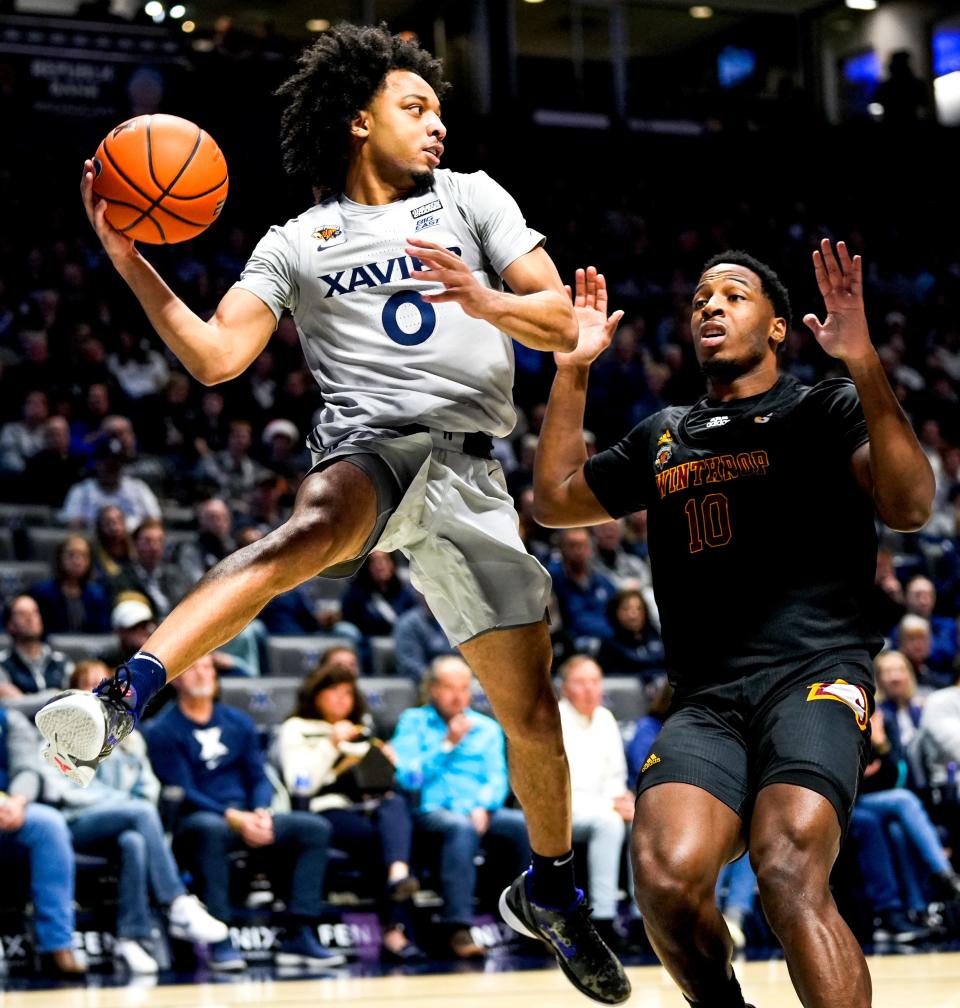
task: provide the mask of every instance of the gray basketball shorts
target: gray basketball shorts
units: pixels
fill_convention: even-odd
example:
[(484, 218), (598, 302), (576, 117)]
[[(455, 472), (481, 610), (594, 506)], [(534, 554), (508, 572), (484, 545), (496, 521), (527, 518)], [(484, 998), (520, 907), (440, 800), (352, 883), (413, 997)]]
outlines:
[(313, 472), (345, 459), (363, 469), (374, 483), (378, 500), (378, 521), (360, 556), (323, 572), (324, 576), (347, 576), (358, 568), (371, 550), (400, 551), (410, 560), (411, 584), (420, 591), (453, 646), (458, 645), (488, 631), (528, 625), (544, 619), (551, 589), (549, 573), (526, 550), (519, 534), (519, 520), (498, 462), (463, 452), (463, 434), (428, 431), (409, 435), (350, 441), (317, 458)]

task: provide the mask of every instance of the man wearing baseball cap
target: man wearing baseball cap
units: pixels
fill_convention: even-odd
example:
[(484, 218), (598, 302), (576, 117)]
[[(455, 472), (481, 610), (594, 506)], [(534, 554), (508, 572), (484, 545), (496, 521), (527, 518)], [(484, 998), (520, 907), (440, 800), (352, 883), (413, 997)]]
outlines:
[(116, 644), (99, 656), (111, 667), (118, 663), (125, 661), (139, 650), (156, 627), (156, 619), (146, 597), (139, 593), (123, 592), (118, 596), (111, 614), (111, 626), (115, 634)]

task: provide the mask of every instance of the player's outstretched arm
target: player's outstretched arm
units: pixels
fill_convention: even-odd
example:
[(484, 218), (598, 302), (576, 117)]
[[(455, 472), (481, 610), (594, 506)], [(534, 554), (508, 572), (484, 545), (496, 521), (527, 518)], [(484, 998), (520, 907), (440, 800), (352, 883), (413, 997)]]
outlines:
[(591, 364), (607, 347), (623, 315), (620, 310), (607, 317), (607, 295), (605, 279), (594, 267), (577, 270), (573, 302), (579, 328), (577, 347), (568, 353), (555, 353), (557, 369), (538, 443), (534, 474), (534, 515), (537, 521), (546, 527), (573, 527), (605, 522), (610, 518), (589, 487), (584, 476), (583, 467), (587, 457), (583, 434), (583, 422), (588, 376)]
[(506, 268), (503, 277), (513, 293), (493, 290), (481, 285), (461, 258), (442, 246), (419, 239), (410, 239), (406, 252), (420, 260), (428, 268), (411, 273), (414, 278), (442, 283), (445, 289), (440, 293), (424, 295), (424, 300), (431, 303), (457, 302), (469, 316), (486, 320), (525, 346), (540, 350), (570, 350), (576, 345), (577, 329), (575, 318), (554, 263), (542, 248), (536, 248), (521, 256)]
[(93, 162), (88, 160), (84, 165), (81, 193), (86, 213), (110, 260), (136, 296), (158, 335), (195, 378), (208, 386), (227, 380), (242, 372), (263, 349), (276, 327), (276, 320), (270, 308), (252, 293), (236, 288), (228, 291), (210, 322), (200, 318), (173, 292), (147, 260), (142, 257), (133, 241), (113, 228), (105, 218), (106, 202), (95, 198), (93, 191)]
[(878, 355), (870, 339), (863, 303), (862, 264), (860, 256), (851, 256), (844, 242), (838, 242), (835, 253), (829, 240), (824, 239), (813, 257), (815, 276), (827, 310), (826, 320), (821, 323), (816, 315), (806, 314), (804, 321), (827, 353), (845, 363), (856, 386), (864, 413), (870, 441), (854, 453), (852, 463), (856, 479), (874, 499), (880, 517), (891, 528), (902, 531), (915, 531), (924, 525), (930, 517), (935, 490), (935, 481), (932, 468), (890, 386)]

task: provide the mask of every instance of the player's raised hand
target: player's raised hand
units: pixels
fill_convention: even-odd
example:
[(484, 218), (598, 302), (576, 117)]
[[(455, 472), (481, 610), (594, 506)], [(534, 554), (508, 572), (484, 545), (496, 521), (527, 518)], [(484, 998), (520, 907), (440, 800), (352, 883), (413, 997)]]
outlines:
[(813, 251), (813, 263), (818, 287), (824, 299), (827, 315), (823, 324), (813, 313), (805, 315), (803, 321), (811, 330), (826, 353), (835, 358), (849, 362), (864, 358), (874, 351), (869, 335), (864, 308), (862, 289), (862, 264), (860, 255), (851, 256), (844, 242), (838, 242), (835, 253), (828, 238), (823, 239), (819, 250)]
[(84, 163), (81, 184), (81, 195), (85, 210), (89, 220), (109, 257), (114, 261), (137, 253), (134, 241), (113, 228), (105, 218), (107, 202), (94, 196), (93, 183), (95, 175), (95, 167), (92, 159), (87, 159)]
[(479, 283), (461, 257), (440, 245), (420, 239), (410, 238), (405, 252), (419, 260), (428, 268), (411, 272), (411, 278), (441, 283), (445, 289), (440, 292), (422, 295), (424, 301), (431, 303), (458, 302), (468, 316), (481, 319), (489, 302), (491, 291)]
[(579, 327), (578, 346), (569, 353), (554, 353), (557, 365), (589, 365), (608, 347), (615, 331), (624, 314), (621, 309), (608, 316), (608, 301), (605, 277), (591, 266), (584, 269), (576, 269), (575, 287), (572, 293), (568, 285), (565, 290), (572, 294), (574, 307)]

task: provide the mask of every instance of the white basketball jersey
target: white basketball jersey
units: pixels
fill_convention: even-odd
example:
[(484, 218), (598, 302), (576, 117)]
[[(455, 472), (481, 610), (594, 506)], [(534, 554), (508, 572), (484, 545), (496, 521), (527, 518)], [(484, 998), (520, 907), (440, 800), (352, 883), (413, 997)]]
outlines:
[(259, 296), (278, 316), (285, 307), (293, 313), (306, 359), (325, 397), (320, 425), (312, 437), (320, 448), (331, 449), (343, 441), (375, 436), (377, 431), (416, 423), (442, 430), (508, 435), (516, 420), (512, 399), (514, 357), (511, 339), (491, 324), (468, 316), (457, 303), (428, 304), (419, 295), (443, 290), (440, 284), (411, 279), (410, 273), (422, 266), (404, 252), (410, 237), (422, 238), (457, 252), (483, 287), (501, 289), (500, 275), (513, 261), (543, 243), (543, 236), (527, 226), (514, 199), (482, 171), (466, 175), (438, 169), (430, 192), (382, 206), (359, 205), (343, 196), (326, 201), (280, 227), (272, 227), (254, 251), (237, 285)]

